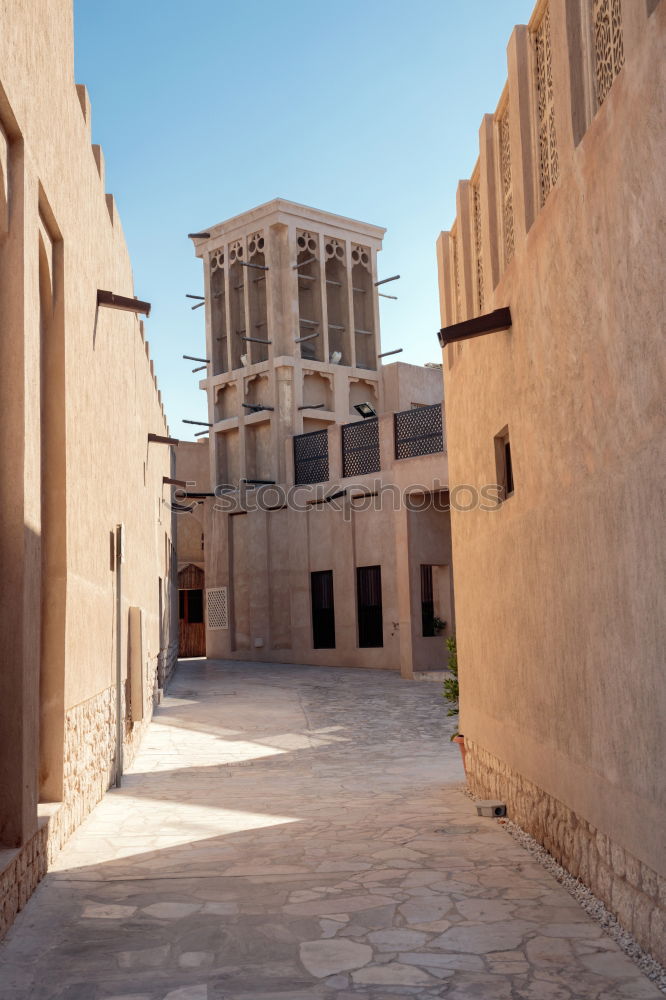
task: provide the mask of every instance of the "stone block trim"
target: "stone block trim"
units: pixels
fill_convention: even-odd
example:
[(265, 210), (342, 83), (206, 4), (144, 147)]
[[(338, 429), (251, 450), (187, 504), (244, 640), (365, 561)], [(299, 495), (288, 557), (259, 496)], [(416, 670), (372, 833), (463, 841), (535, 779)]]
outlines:
[(468, 785), (476, 798), (501, 800), (506, 803), (508, 817), (540, 843), (558, 863), (599, 897), (642, 948), (662, 964), (666, 964), (666, 936), (664, 932), (666, 893), (666, 880), (625, 850), (564, 804), (521, 775), (474, 741), (466, 739), (467, 754), (466, 765)]
[(72, 833), (100, 800), (113, 780), (115, 763), (115, 689), (107, 688), (90, 699), (68, 710), (65, 715), (63, 794), (62, 807), (49, 825), (49, 857), (52, 859)]
[[(48, 817), (42, 820), (39, 830), (27, 844), (14, 851), (0, 852), (0, 938), (4, 935), (67, 840), (102, 798), (115, 779), (116, 699), (115, 687), (109, 687), (86, 701), (68, 710), (65, 715), (64, 754), (64, 800), (50, 809)], [(124, 767), (130, 766), (158, 701), (158, 655), (147, 660), (144, 690), (144, 719), (134, 724), (129, 720), (123, 704), (126, 721), (124, 737)], [(177, 641), (163, 651), (161, 659), (167, 666), (167, 678), (171, 676), (177, 660)]]
[(176, 667), (178, 658), (178, 638), (177, 638), (171, 642), (164, 652), (165, 661), (164, 680), (164, 688), (166, 689)]
[(0, 938), (2, 938), (47, 871), (47, 824), (43, 823), (30, 840), (20, 849), (0, 852)]

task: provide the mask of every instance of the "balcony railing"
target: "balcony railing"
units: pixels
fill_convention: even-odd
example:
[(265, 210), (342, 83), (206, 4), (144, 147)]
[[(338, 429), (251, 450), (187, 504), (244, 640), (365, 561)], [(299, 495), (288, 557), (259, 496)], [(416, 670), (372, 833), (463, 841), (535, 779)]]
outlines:
[(342, 432), (343, 477), (364, 475), (379, 471), (381, 467), (380, 458), (378, 418), (371, 418), (343, 425)]
[(441, 403), (420, 407), (394, 413), (395, 459), (403, 459), (417, 457), (444, 451)]
[(327, 429), (320, 430), (293, 436), (295, 481), (295, 485), (303, 485), (329, 481), (328, 434)]

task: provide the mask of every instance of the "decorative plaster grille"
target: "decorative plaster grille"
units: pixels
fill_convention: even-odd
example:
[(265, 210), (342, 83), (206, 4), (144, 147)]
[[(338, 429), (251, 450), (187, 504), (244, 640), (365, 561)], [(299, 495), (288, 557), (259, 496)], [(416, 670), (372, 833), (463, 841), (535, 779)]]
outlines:
[(360, 264), (368, 270), (370, 270), (371, 254), (369, 248), (360, 245), (352, 244), (351, 258), (353, 264)]
[(248, 241), (248, 252), (251, 257), (258, 253), (264, 253), (265, 242), (263, 232), (257, 232), (249, 236)]
[(624, 63), (624, 55), (621, 8), (621, 0), (592, 0), (596, 90), (598, 107), (603, 103), (614, 80)]
[(548, 5), (534, 34), (536, 71), (537, 113), (539, 148), (540, 203), (542, 207), (551, 189), (557, 182), (559, 171), (553, 93), (551, 32), (550, 27), (550, 11)]
[(344, 425), (342, 431), (343, 477), (364, 475), (379, 471), (381, 467), (379, 443), (378, 421), (375, 417)]
[(297, 251), (300, 253), (307, 251), (309, 256), (313, 256), (318, 259), (319, 255), (319, 247), (317, 235), (307, 231), (297, 230)]
[(509, 107), (508, 102), (498, 123), (500, 154), (500, 168), (502, 195), (502, 214), (505, 264), (507, 266), (514, 254), (514, 221), (512, 197), (511, 168), (509, 115)]
[(462, 300), (461, 291), (459, 258), (458, 245), (458, 239), (457, 234), (452, 233), (451, 236), (453, 251), (454, 280), (455, 292), (456, 316), (456, 321), (459, 322), (463, 320), (462, 311)]
[(482, 314), (484, 307), (484, 282), (482, 252), (481, 204), (480, 201), (480, 186), (478, 181), (472, 186), (473, 204), (473, 217), (474, 239), (476, 270), (476, 282), (477, 302), (478, 312)]
[(223, 269), (224, 265), (224, 253), (223, 249), (220, 249), (211, 254), (210, 262), (211, 266), (211, 270)]
[(243, 258), (244, 250), (243, 243), (240, 241), (236, 241), (229, 245), (229, 257), (231, 262)]
[(336, 259), (344, 263), (345, 255), (345, 249), (343, 243), (334, 238), (327, 237), (325, 240), (325, 249), (326, 259)]
[(444, 451), (441, 403), (395, 413), (394, 418), (395, 444), (395, 459), (405, 459)]
[(209, 630), (225, 630), (229, 628), (228, 602), (228, 587), (220, 587), (222, 588), (207, 589), (206, 593), (207, 601), (207, 626)]
[(316, 431), (294, 436), (293, 440), (294, 448), (295, 484), (302, 485), (328, 481), (329, 477), (328, 438), (328, 433), (326, 429)]

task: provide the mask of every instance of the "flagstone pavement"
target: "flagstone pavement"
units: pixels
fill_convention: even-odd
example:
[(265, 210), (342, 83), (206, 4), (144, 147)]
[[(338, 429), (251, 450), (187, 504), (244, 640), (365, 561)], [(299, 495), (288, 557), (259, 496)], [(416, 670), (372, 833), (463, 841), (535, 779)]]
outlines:
[(395, 1000), (405, 997), (469, 1000), (645, 1000), (662, 995), (559, 885), (492, 819), (481, 819), (459, 787), (464, 776), (438, 684), (405, 681), (392, 672), (183, 660), (121, 789), (111, 791), (74, 835), (0, 947), (0, 997), (4, 1000), (327, 1000)]

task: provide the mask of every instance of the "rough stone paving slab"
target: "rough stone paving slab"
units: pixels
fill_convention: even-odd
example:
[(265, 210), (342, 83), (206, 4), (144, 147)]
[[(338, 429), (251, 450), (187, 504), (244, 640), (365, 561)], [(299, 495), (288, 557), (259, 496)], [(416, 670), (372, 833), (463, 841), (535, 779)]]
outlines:
[(451, 729), (435, 685), (409, 683), (388, 672), (196, 661), (182, 664), (121, 789), (110, 792), (72, 838), (0, 947), (1, 1000), (398, 1000), (403, 997), (481, 1000), (642, 1000), (662, 995), (548, 874), (492, 820), (478, 818), (470, 801), (456, 789), (463, 778), (457, 748), (448, 741)]

